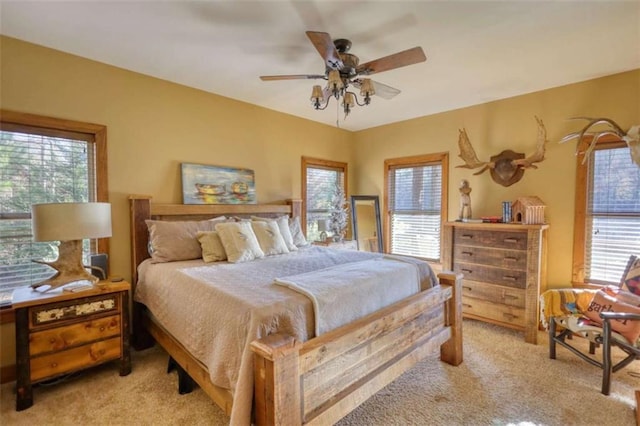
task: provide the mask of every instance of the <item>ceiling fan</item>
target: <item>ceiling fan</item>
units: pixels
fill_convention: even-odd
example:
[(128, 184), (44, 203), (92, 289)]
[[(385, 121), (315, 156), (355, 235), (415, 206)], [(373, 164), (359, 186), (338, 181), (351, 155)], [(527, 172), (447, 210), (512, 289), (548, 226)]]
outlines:
[[(346, 117), (356, 103), (361, 106), (369, 105), (371, 101), (371, 96), (376, 95), (384, 99), (390, 99), (399, 94), (400, 90), (384, 84), (362, 77), (426, 61), (426, 56), (421, 47), (416, 47), (361, 64), (359, 64), (359, 59), (356, 55), (349, 53), (352, 43), (347, 39), (340, 39), (332, 40), (331, 36), (325, 32), (307, 31), (306, 34), (325, 62), (325, 74), (308, 74), (261, 76), (260, 79), (264, 81), (301, 79), (322, 79), (327, 81), (327, 85), (323, 88), (319, 85), (313, 86), (311, 100), (313, 107), (317, 110), (325, 110), (332, 96), (338, 100), (342, 97), (342, 105)], [(358, 99), (355, 93), (348, 90), (349, 86), (358, 88), (363, 99), (362, 104)]]

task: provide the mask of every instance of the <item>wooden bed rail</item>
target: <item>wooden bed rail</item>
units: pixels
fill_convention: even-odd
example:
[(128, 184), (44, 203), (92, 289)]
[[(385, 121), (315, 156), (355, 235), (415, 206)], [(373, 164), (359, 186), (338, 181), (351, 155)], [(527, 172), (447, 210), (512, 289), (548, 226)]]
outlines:
[(441, 286), (422, 292), (338, 329), (329, 332), (302, 344), (291, 337), (275, 334), (251, 343), (255, 364), (255, 422), (262, 425), (333, 424), (429, 354), (440, 351), (441, 361), (458, 366), (462, 361), (462, 315), (460, 309), (462, 274), (444, 273), (439, 275)]

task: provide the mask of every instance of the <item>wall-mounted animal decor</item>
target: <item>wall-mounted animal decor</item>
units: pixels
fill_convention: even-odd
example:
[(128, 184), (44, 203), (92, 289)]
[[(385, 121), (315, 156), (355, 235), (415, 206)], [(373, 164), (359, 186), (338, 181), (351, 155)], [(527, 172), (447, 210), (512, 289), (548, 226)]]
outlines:
[(547, 141), (546, 129), (541, 119), (535, 117), (538, 124), (538, 136), (536, 150), (533, 154), (527, 157), (522, 153), (517, 153), (510, 150), (506, 150), (497, 155), (491, 157), (489, 162), (479, 160), (472, 146), (465, 129), (459, 130), (459, 146), (460, 152), (459, 156), (465, 161), (464, 165), (455, 166), (458, 168), (464, 168), (473, 169), (483, 167), (480, 171), (474, 173), (474, 175), (478, 175), (489, 169), (491, 176), (495, 182), (506, 187), (518, 182), (522, 177), (526, 168), (538, 168), (535, 164), (544, 160), (545, 150), (545, 145)]
[[(581, 131), (572, 133), (562, 138), (559, 143), (563, 143), (574, 139), (578, 139), (578, 145), (576, 149), (576, 155), (580, 155), (580, 145), (585, 137), (593, 137), (584, 153), (582, 164), (585, 164), (599, 139), (608, 135), (617, 137), (624, 141), (630, 149), (631, 160), (640, 167), (640, 125), (633, 125), (627, 133), (616, 123), (613, 120), (605, 118), (597, 118), (577, 117), (570, 120), (588, 120), (588, 123)], [(588, 132), (591, 128), (601, 124), (608, 125), (608, 129), (601, 131)]]

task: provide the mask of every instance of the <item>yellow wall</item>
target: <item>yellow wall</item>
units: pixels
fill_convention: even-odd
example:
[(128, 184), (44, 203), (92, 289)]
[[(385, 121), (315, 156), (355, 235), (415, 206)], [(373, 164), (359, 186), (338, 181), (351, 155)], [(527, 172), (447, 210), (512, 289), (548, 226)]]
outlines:
[[(0, 37), (0, 106), (4, 109), (106, 125), (108, 130), (109, 196), (113, 213), (113, 236), (111, 240), (111, 273), (130, 278), (127, 194), (151, 194), (157, 202), (181, 202), (180, 163), (187, 162), (251, 168), (256, 173), (256, 191), (259, 202), (274, 202), (300, 195), (300, 157), (304, 155), (349, 163), (350, 189), (351, 194), (383, 194), (383, 159), (412, 155), (449, 151), (451, 163), (449, 205), (450, 218), (455, 219), (458, 207), (457, 185), (462, 178), (470, 180), (473, 215), (500, 214), (500, 202), (524, 195), (537, 195), (547, 203), (547, 219), (551, 225), (550, 235), (549, 282), (551, 286), (565, 285), (570, 279), (575, 165), (574, 144), (559, 145), (554, 142), (579, 126), (564, 120), (573, 116), (602, 116), (612, 118), (625, 128), (640, 123), (640, 70), (522, 96), (353, 133), (124, 70), (6, 37)], [(495, 184), (488, 175), (474, 176), (469, 170), (453, 168), (462, 162), (457, 157), (458, 128), (466, 128), (478, 156), (485, 159), (506, 149), (529, 153), (535, 148), (536, 130), (534, 115), (541, 117), (546, 124), (550, 141), (546, 160), (535, 170), (528, 170), (522, 180), (508, 189)], [(2, 366), (13, 362), (10, 324), (2, 326)]]
[[(456, 220), (459, 209), (459, 196), (458, 187), (462, 179), (467, 179), (472, 189), (471, 198), (473, 216), (501, 215), (501, 202), (522, 196), (537, 195), (546, 203), (546, 219), (549, 225), (548, 287), (567, 286), (571, 281), (576, 159), (574, 142), (562, 144), (556, 143), (565, 135), (581, 128), (587, 122), (566, 120), (571, 117), (606, 117), (614, 120), (626, 130), (633, 124), (640, 124), (640, 69), (602, 78), (411, 120), (358, 132), (354, 136), (356, 143), (354, 160), (352, 165), (357, 191), (363, 194), (383, 194), (383, 163), (385, 159), (436, 152), (449, 152), (450, 160), (449, 187), (449, 220)], [(537, 135), (536, 115), (544, 121), (548, 137), (546, 160), (538, 164), (538, 169), (526, 170), (522, 180), (509, 187), (504, 187), (494, 182), (488, 172), (478, 176), (473, 176), (474, 171), (454, 167), (465, 163), (458, 157), (458, 129), (465, 128), (479, 159), (486, 160), (508, 148), (529, 155), (535, 151)]]

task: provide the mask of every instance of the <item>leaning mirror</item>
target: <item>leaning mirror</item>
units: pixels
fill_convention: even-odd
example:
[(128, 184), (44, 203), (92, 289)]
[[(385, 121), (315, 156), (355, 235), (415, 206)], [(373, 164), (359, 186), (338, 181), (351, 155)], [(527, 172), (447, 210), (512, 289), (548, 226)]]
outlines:
[(383, 252), (383, 247), (380, 216), (379, 196), (352, 195), (351, 198), (351, 208), (353, 231), (354, 240), (357, 241), (358, 250), (362, 251), (377, 252)]

